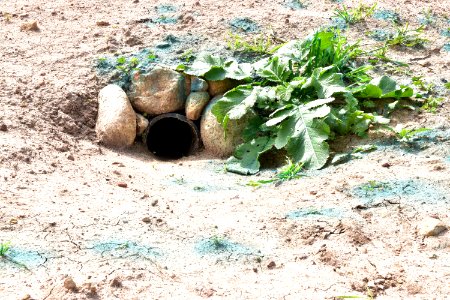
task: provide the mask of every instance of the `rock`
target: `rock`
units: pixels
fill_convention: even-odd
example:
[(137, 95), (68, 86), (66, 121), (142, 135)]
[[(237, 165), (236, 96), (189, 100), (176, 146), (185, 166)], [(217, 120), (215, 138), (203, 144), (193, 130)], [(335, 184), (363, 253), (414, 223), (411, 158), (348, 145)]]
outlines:
[(209, 86), (207, 82), (204, 80), (200, 78), (196, 77), (192, 77), (191, 81), (190, 90), (192, 92), (204, 92), (208, 91)]
[(130, 94), (131, 103), (138, 111), (146, 113), (152, 116), (173, 112), (183, 109), (185, 104), (185, 77), (178, 72), (165, 68), (157, 67), (146, 74), (137, 73), (133, 76)]
[(210, 103), (206, 107), (203, 113), (200, 126), (200, 131), (205, 150), (216, 156), (221, 158), (230, 156), (234, 151), (237, 145), (243, 142), (242, 141), (241, 133), (245, 127), (246, 122), (246, 118), (239, 120), (229, 120), (226, 132), (226, 137), (225, 137), (223, 128), (211, 111), (212, 106), (223, 96), (221, 95), (212, 99)]
[(213, 97), (218, 96), (218, 95), (223, 94), (228, 91), (239, 85), (239, 82), (235, 80), (229, 79), (224, 79), (226, 80), (214, 81), (207, 81), (208, 85), (208, 91), (212, 98)]
[(78, 288), (77, 288), (76, 284), (71, 277), (69, 277), (65, 279), (64, 283), (64, 287), (69, 290), (72, 291), (77, 291)]
[(143, 115), (136, 113), (136, 134), (137, 136), (141, 136), (148, 127), (149, 123), (148, 119), (143, 116)]
[(149, 217), (144, 217), (142, 220), (142, 222), (147, 223), (151, 223), (151, 218)]
[(127, 186), (127, 183), (123, 182), (118, 182), (117, 185), (118, 187), (127, 188), (128, 184)]
[(188, 97), (191, 91), (191, 81), (192, 76), (187, 74), (182, 73), (184, 74), (183, 75), (185, 79), (185, 91), (186, 95), (184, 96)]
[(186, 103), (186, 117), (191, 120), (196, 120), (200, 117), (203, 110), (208, 103), (210, 99), (208, 92), (191, 92), (191, 93), (188, 97)]
[(8, 131), (8, 128), (6, 124), (1, 124), (0, 127), (0, 131), (3, 131), (4, 132)]
[(98, 100), (99, 104), (97, 121), (96, 126), (96, 133), (99, 140), (105, 145), (117, 147), (123, 147), (132, 145), (136, 136), (136, 116), (125, 92), (117, 85), (110, 84), (102, 89), (99, 94)]
[(38, 31), (40, 30), (38, 25), (37, 21), (30, 21), (32, 22), (25, 23), (20, 26), (20, 29), (23, 31)]
[(111, 282), (111, 284), (110, 282), (111, 287), (117, 287), (115, 288), (122, 287), (122, 281), (120, 277), (115, 277)]
[(436, 236), (447, 229), (447, 227), (441, 220), (429, 217), (427, 217), (419, 223), (418, 227), (418, 231), (420, 235), (425, 236)]
[(274, 269), (276, 267), (276, 263), (274, 261), (270, 261), (268, 265), (267, 266), (268, 269)]
[(107, 21), (101, 20), (99, 21), (98, 22), (97, 20), (96, 25), (101, 27), (108, 26), (111, 24)]

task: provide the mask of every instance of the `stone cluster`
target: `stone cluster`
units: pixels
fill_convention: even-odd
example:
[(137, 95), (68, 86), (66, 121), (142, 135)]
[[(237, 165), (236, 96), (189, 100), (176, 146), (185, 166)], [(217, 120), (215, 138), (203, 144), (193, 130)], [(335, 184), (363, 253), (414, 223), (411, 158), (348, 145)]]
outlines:
[(118, 85), (111, 84), (103, 88), (100, 92), (98, 98), (99, 107), (96, 128), (97, 137), (103, 144), (113, 147), (126, 147), (133, 144), (137, 136), (144, 134), (149, 124), (149, 119), (162, 114), (183, 111), (185, 116), (191, 121), (200, 121), (200, 135), (206, 151), (210, 152), (219, 157), (225, 157), (231, 155), (236, 145), (240, 143), (243, 126), (237, 122), (230, 122), (226, 133), (211, 112), (212, 105), (222, 97), (224, 93), (238, 85), (237, 81), (228, 79), (217, 81), (207, 81), (201, 78), (178, 72), (168, 68), (158, 66), (146, 74), (137, 73), (133, 76), (131, 86), (128, 94)]

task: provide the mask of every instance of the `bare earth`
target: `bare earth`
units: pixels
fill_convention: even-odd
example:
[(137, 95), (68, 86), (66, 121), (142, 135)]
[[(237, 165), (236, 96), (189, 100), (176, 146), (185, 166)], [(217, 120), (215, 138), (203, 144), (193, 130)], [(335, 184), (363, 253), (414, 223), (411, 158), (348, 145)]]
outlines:
[[(332, 299), (337, 296), (374, 296), (378, 299), (450, 299), (450, 235), (448, 231), (434, 237), (424, 237), (418, 234), (418, 224), (426, 217), (435, 217), (450, 225), (450, 105), (448, 98), (436, 113), (403, 111), (392, 120), (413, 127), (430, 127), (435, 136), (429, 137), (420, 151), (412, 151), (397, 143), (389, 144), (350, 162), (325, 168), (306, 177), (277, 186), (267, 185), (256, 189), (246, 185), (249, 181), (271, 177), (273, 170), (264, 171), (259, 176), (245, 177), (223, 172), (223, 162), (203, 153), (173, 162), (162, 162), (153, 158), (140, 143), (125, 151), (108, 150), (95, 141), (96, 96), (107, 81), (93, 69), (95, 59), (105, 54), (131, 53), (156, 44), (169, 34), (191, 38), (185, 48), (195, 50), (224, 48), (230, 20), (237, 17), (247, 17), (258, 23), (263, 31), (271, 29), (281, 39), (303, 38), (317, 28), (330, 22), (333, 11), (340, 4), (330, 1), (305, 1), (306, 9), (293, 10), (283, 1), (239, 0), (235, 1), (189, 0), (175, 1), (177, 24), (147, 26), (142, 19), (158, 16), (155, 8), (165, 1), (33, 0), (0, 1), (0, 227), (0, 243), (11, 241), (10, 255), (0, 259), (0, 299), (311, 299)], [(439, 84), (450, 79), (450, 53), (441, 48), (450, 41), (440, 31), (449, 26), (450, 4), (445, 1), (378, 1), (378, 7), (396, 11), (413, 27), (417, 27), (420, 13), (429, 9), (440, 19), (435, 26), (428, 26), (426, 33), (431, 42), (422, 50), (391, 50), (388, 55), (410, 64), (411, 71)], [(369, 29), (388, 26), (387, 22), (372, 19), (352, 27), (346, 32), (351, 39), (362, 38), (364, 47), (373, 47), (378, 43), (364, 36)], [(372, 144), (374, 139), (346, 138), (336, 147), (349, 152), (355, 145)], [(367, 182), (387, 182), (383, 190), (367, 188)], [(40, 31), (29, 30), (21, 25), (36, 21)], [(217, 249), (210, 247), (214, 240), (222, 246)], [(71, 287), (67, 278), (72, 278), (76, 285)]]

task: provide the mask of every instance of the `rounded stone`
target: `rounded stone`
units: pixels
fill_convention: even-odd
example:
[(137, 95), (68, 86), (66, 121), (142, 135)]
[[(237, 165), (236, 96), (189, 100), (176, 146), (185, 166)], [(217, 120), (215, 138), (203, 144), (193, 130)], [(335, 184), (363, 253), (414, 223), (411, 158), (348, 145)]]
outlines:
[(191, 92), (203, 92), (208, 91), (209, 86), (207, 82), (205, 80), (198, 77), (192, 77), (191, 82), (190, 88)]
[(211, 97), (214, 97), (223, 94), (239, 85), (239, 81), (230, 79), (226, 79), (217, 81), (207, 81), (208, 85), (208, 91)]
[(186, 80), (183, 75), (170, 69), (159, 67), (157, 67), (145, 74), (137, 73), (133, 76), (132, 83), (129, 94), (132, 105), (140, 112), (146, 113), (151, 116), (178, 111), (184, 108), (186, 96)]
[(98, 113), (96, 125), (96, 133), (99, 141), (108, 146), (119, 147), (124, 147), (132, 145), (136, 136), (136, 116), (125, 92), (118, 85), (110, 84), (101, 90), (98, 97)]
[(137, 136), (141, 136), (145, 131), (149, 125), (149, 120), (142, 115), (137, 113), (136, 114), (136, 132)]
[(242, 137), (242, 132), (245, 127), (247, 118), (243, 118), (239, 120), (229, 120), (226, 131), (226, 136), (223, 126), (217, 121), (216, 117), (212, 114), (211, 109), (216, 102), (222, 98), (222, 94), (212, 99), (210, 103), (206, 107), (201, 118), (200, 131), (201, 137), (206, 151), (213, 154), (214, 156), (222, 158), (232, 155), (236, 147), (243, 142)]
[(191, 120), (195, 120), (199, 119), (203, 110), (208, 103), (210, 99), (209, 93), (205, 92), (191, 92), (191, 93), (188, 97), (186, 103), (186, 117)]

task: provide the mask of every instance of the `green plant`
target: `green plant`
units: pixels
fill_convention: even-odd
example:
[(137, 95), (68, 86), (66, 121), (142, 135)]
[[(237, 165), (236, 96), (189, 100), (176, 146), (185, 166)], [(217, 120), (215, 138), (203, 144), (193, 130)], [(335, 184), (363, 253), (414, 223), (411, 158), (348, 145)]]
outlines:
[(394, 128), (390, 127), (391, 126), (386, 126), (387, 129), (395, 133), (398, 140), (402, 142), (408, 142), (414, 137), (418, 134), (424, 132), (431, 130), (432, 129), (427, 128), (409, 129), (403, 127), (403, 125), (399, 124)]
[(223, 249), (227, 247), (227, 244), (225, 238), (222, 237), (217, 235), (215, 235), (210, 238), (210, 242), (213, 248), (213, 249), (218, 250)]
[(130, 247), (130, 242), (127, 241), (127, 242), (122, 243), (117, 246), (116, 249), (117, 250), (129, 249)]
[(390, 186), (388, 184), (383, 182), (379, 182), (375, 180), (371, 180), (369, 181), (360, 188), (366, 192), (366, 195), (370, 193), (368, 192), (372, 192), (375, 191), (375, 190), (380, 191), (384, 190)]
[(423, 32), (425, 28), (425, 25), (422, 25), (417, 28), (413, 29), (409, 29), (409, 24), (407, 23), (403, 26), (397, 26), (396, 31), (393, 36), (386, 41), (386, 45), (391, 46), (420, 47), (430, 40), (421, 37)]
[(344, 5), (341, 9), (336, 9), (334, 13), (334, 16), (343, 20), (348, 24), (354, 24), (360, 22), (366, 18), (372, 16), (377, 6), (377, 2), (371, 6), (366, 5), (362, 3), (360, 3), (357, 7), (353, 8)]
[(191, 49), (187, 49), (189, 50), (185, 50), (180, 56), (180, 59), (186, 63), (189, 63), (195, 59), (195, 55), (193, 54), (193, 50)]
[(273, 183), (277, 184), (281, 184), (282, 182), (289, 181), (295, 179), (301, 178), (303, 169), (303, 163), (293, 163), (288, 157), (288, 162), (275, 176), (275, 178), (266, 180), (250, 181), (247, 185), (255, 187), (258, 187), (263, 184)]
[(435, 17), (431, 9), (429, 7), (428, 9), (424, 9), (421, 14), (423, 17), (419, 20), (420, 24), (425, 25), (431, 25), (435, 23), (436, 21)]
[(242, 36), (237, 33), (229, 32), (228, 34), (227, 42), (228, 46), (231, 50), (240, 51), (251, 53), (266, 54), (271, 54), (279, 48), (279, 45), (275, 45), (271, 34), (261, 34), (257, 36), (253, 37), (253, 39), (249, 42)]
[(443, 97), (435, 97), (431, 96), (427, 98), (426, 97), (425, 101), (421, 107), (421, 109), (422, 109), (428, 112), (435, 113), (441, 104), (444, 102), (445, 98)]
[(378, 147), (377, 146), (372, 144), (373, 145), (366, 145), (357, 147), (351, 152), (354, 153), (366, 153), (374, 151), (378, 149)]
[(187, 74), (204, 77), (209, 80), (221, 80), (227, 78), (242, 80), (244, 83), (226, 93), (212, 108), (212, 112), (225, 129), (230, 120), (247, 119), (247, 125), (243, 133), (244, 143), (238, 146), (233, 155), (227, 162), (227, 171), (243, 174), (254, 174), (260, 170), (259, 155), (272, 149), (279, 150), (284, 149), (293, 164), (301, 163), (307, 168), (319, 169), (323, 167), (327, 161), (329, 154), (327, 139), (353, 132), (363, 137), (371, 124), (386, 124), (389, 120), (374, 113), (364, 111), (361, 103), (368, 99), (394, 98), (395, 99), (413, 97), (412, 87), (400, 85), (394, 80), (386, 76), (373, 78), (366, 72), (371, 68), (358, 65), (355, 59), (363, 53), (358, 43), (348, 44), (347, 39), (338, 32), (324, 29), (315, 33), (303, 41), (293, 41), (286, 44), (268, 57), (253, 64), (239, 64), (232, 60), (226, 60), (208, 55), (202, 56), (189, 67), (183, 68)]
[(446, 82), (444, 85), (445, 88), (449, 90), (450, 90), (450, 82)]
[(0, 243), (0, 257), (3, 257), (7, 255), (5, 254), (9, 251), (10, 247), (10, 244), (12, 243), (8, 242), (2, 242), (4, 243)]
[[(424, 80), (423, 76), (414, 76), (413, 78), (412, 76), (412, 81), (413, 85), (420, 89), (420, 90), (425, 92), (425, 94), (430, 94), (432, 93), (435, 86), (435, 84), (433, 83), (428, 83)], [(415, 96), (421, 98), (423, 96), (419, 94)]]

